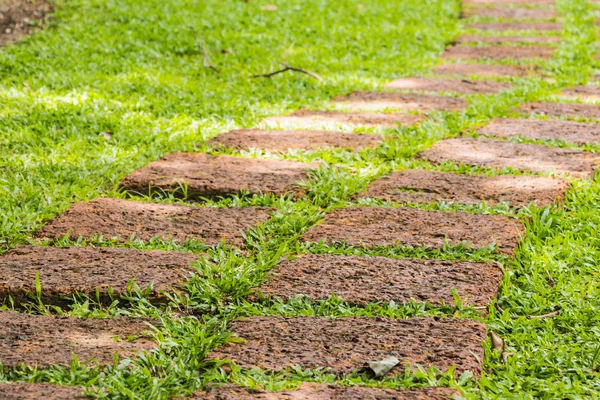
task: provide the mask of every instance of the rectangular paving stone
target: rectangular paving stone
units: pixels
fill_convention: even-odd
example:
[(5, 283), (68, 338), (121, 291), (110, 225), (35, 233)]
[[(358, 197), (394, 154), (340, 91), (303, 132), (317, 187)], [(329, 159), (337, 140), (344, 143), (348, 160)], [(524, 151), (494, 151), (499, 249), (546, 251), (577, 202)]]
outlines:
[(89, 399), (89, 397), (85, 396), (83, 390), (77, 387), (62, 386), (56, 385), (36, 383), (0, 383), (0, 398), (4, 400), (78, 400)]
[(484, 202), (489, 205), (493, 205), (504, 202), (508, 203), (513, 207), (521, 207), (534, 203), (539, 206), (545, 206), (563, 197), (570, 184), (567, 180), (544, 177), (503, 175), (491, 177), (480, 175), (466, 175), (447, 172), (414, 169), (395, 172), (371, 183), (365, 192), (356, 196), (360, 198), (375, 198), (390, 202), (409, 203), (457, 202), (468, 204), (477, 204)]
[(473, 29), (477, 29), (483, 31), (546, 31), (544, 32), (553, 31), (559, 32), (558, 31), (562, 30), (562, 24), (558, 22), (522, 22), (514, 21), (512, 22), (477, 22), (468, 24), (468, 28)]
[(114, 239), (121, 243), (129, 241), (132, 236), (139, 240), (148, 241), (154, 237), (181, 242), (191, 239), (199, 240), (209, 246), (214, 246), (224, 240), (227, 244), (239, 246), (243, 244), (243, 234), (239, 231), (247, 231), (270, 219), (270, 208), (262, 207), (245, 207), (215, 208), (188, 206), (175, 204), (161, 204), (129, 201), (118, 199), (97, 199), (90, 202), (77, 203), (64, 213), (48, 223), (37, 232), (37, 238), (59, 239), (67, 235), (72, 240), (77, 240), (80, 236), (86, 239), (100, 235), (107, 239)]
[(451, 245), (465, 244), (475, 248), (496, 244), (502, 254), (511, 254), (517, 246), (517, 242), (524, 233), (524, 227), (515, 219), (497, 215), (485, 215), (462, 212), (454, 212), (432, 211), (407, 208), (370, 207), (364, 206), (336, 209), (326, 215), (325, 219), (301, 236), (300, 240), (314, 243), (322, 241), (328, 244), (345, 243), (357, 247), (391, 246), (398, 245), (439, 249), (443, 248), (446, 241)]
[(547, 8), (508, 8), (499, 7), (495, 8), (468, 8), (463, 11), (463, 17), (501, 18), (522, 19), (552, 19), (557, 17), (557, 14), (555, 10)]
[(489, 35), (467, 34), (459, 36), (456, 42), (459, 43), (481, 43), (498, 45), (506, 43), (523, 44), (550, 43), (559, 43), (562, 38), (555, 36), (505, 36)]
[(391, 389), (360, 386), (345, 386), (310, 383), (300, 383), (298, 388), (274, 393), (255, 389), (248, 389), (233, 385), (217, 386), (205, 392), (196, 393), (191, 399), (213, 400), (452, 400), (460, 396), (459, 392), (451, 388), (433, 387), (406, 389)]
[(346, 126), (353, 127), (357, 126), (370, 127), (395, 128), (402, 126), (411, 126), (419, 123), (426, 119), (426, 115), (419, 115), (403, 113), (386, 113), (360, 112), (348, 113), (332, 111), (315, 111), (301, 110), (287, 116), (283, 116), (269, 117), (263, 120), (262, 124), (268, 127), (282, 128), (319, 129), (334, 129), (340, 126)]
[[(297, 366), (303, 369), (319, 369), (330, 368), (328, 372), (338, 375), (346, 375), (363, 367), (367, 361), (380, 360), (392, 356), (398, 358), (402, 363), (416, 367), (418, 363), (426, 369), (432, 366), (446, 372), (453, 364), (458, 375), (468, 370), (479, 376), (481, 368), (475, 356), (483, 360), (482, 342), (486, 340), (486, 325), (470, 320), (419, 318), (404, 319), (370, 318), (348, 318), (330, 319), (325, 317), (252, 317), (248, 320), (232, 322), (232, 331), (243, 341), (239, 343), (228, 343), (209, 354), (206, 359), (228, 359), (245, 369), (256, 367), (269, 371), (281, 371)], [(404, 365), (399, 365), (390, 371), (389, 377), (404, 372)]]
[(463, 4), (491, 5), (530, 5), (528, 6), (535, 5), (554, 5), (556, 0), (462, 0)]
[(462, 137), (464, 138), (447, 139), (437, 143), (431, 148), (419, 154), (416, 158), (428, 160), (433, 163), (438, 164), (448, 161), (499, 169), (510, 167), (525, 171), (565, 173), (580, 178), (592, 177), (598, 163), (598, 158), (595, 154), (574, 149), (562, 148), (531, 144), (525, 144), (481, 138)]
[(267, 296), (274, 296), (286, 300), (302, 294), (314, 300), (326, 300), (334, 293), (338, 297), (354, 305), (365, 306), (369, 303), (386, 302), (406, 303), (412, 300), (434, 304), (454, 304), (452, 289), (456, 289), (465, 305), (482, 306), (488, 305), (491, 299), (496, 297), (503, 275), (501, 270), (495, 263), (478, 263), (455, 261), (412, 259), (397, 259), (381, 257), (365, 257), (326, 255), (299, 255), (296, 259), (283, 261), (271, 271), (268, 281), (257, 290)]
[(403, 78), (394, 80), (384, 86), (384, 88), (400, 90), (418, 90), (428, 92), (453, 92), (467, 94), (492, 94), (509, 89), (512, 87), (509, 83), (482, 80), (452, 79), (448, 78), (418, 78)]
[(505, 65), (483, 64), (462, 64), (444, 64), (435, 68), (433, 72), (438, 75), (459, 76), (470, 76), (474, 75), (484, 77), (517, 77), (534, 75), (539, 71), (538, 67), (531, 65)]
[(308, 178), (308, 174), (311, 169), (318, 169), (319, 163), (305, 163), (281, 160), (265, 160), (222, 155), (217, 156), (201, 153), (176, 153), (165, 156), (161, 160), (151, 163), (143, 168), (132, 173), (121, 181), (121, 186), (129, 192), (140, 194), (146, 194), (150, 191), (163, 192), (176, 192), (181, 190), (181, 185), (185, 184), (188, 198), (196, 199), (203, 198), (211, 198), (235, 195), (245, 192), (252, 194), (269, 194), (277, 196), (292, 194), (298, 195), (301, 191), (298, 183)]
[(555, 48), (544, 46), (526, 46), (522, 47), (512, 46), (479, 46), (457, 45), (447, 48), (442, 58), (447, 59), (489, 59), (496, 60), (513, 59), (517, 60), (530, 59), (551, 59)]
[(596, 123), (585, 123), (572, 121), (552, 120), (540, 120), (500, 118), (493, 120), (487, 125), (478, 129), (478, 133), (483, 136), (507, 138), (521, 137), (538, 140), (559, 140), (580, 145), (600, 143), (600, 124)]
[(62, 248), (39, 246), (20, 246), (0, 256), (0, 300), (6, 301), (9, 295), (18, 304), (30, 300), (30, 294), (36, 294), (36, 274), (38, 274), (42, 290), (40, 296), (44, 304), (51, 305), (65, 306), (72, 303), (74, 293), (82, 293), (94, 299), (99, 295), (101, 303), (108, 304), (112, 302), (108, 288), (112, 288), (114, 297), (118, 298), (127, 292), (128, 283), (133, 280), (143, 289), (151, 285), (152, 289), (148, 297), (152, 303), (161, 303), (167, 301), (162, 292), (181, 289), (184, 281), (194, 269), (191, 264), (199, 259), (198, 255), (181, 252), (111, 248), (80, 248), (76, 247)]
[(561, 95), (562, 97), (573, 98), (590, 101), (596, 101), (600, 100), (600, 86), (596, 85), (584, 85), (582, 86), (578, 86), (573, 88), (569, 88), (562, 91)]
[(357, 151), (368, 148), (372, 148), (377, 146), (382, 143), (382, 136), (374, 134), (359, 134), (329, 131), (293, 130), (267, 130), (251, 129), (249, 130), (236, 130), (218, 136), (210, 141), (211, 145), (215, 146), (219, 145), (235, 149), (236, 150), (262, 149), (274, 151), (288, 151), (293, 149), (312, 150), (328, 147), (350, 149)]
[(523, 113), (533, 114), (537, 114), (556, 117), (579, 117), (593, 119), (600, 119), (600, 106), (593, 104), (559, 103), (553, 102), (533, 102), (521, 106), (519, 110)]
[(142, 319), (121, 317), (108, 319), (82, 319), (67, 317), (32, 315), (10, 311), (0, 311), (0, 364), (6, 368), (15, 368), (22, 364), (43, 369), (55, 365), (70, 366), (74, 353), (82, 363), (90, 361), (92, 365), (107, 365), (113, 363), (115, 354), (118, 353), (120, 359), (135, 356), (137, 352), (154, 348), (157, 344), (144, 333), (151, 330), (147, 323), (156, 325), (157, 321)]
[(350, 94), (351, 95), (337, 97), (333, 99), (334, 102), (345, 107), (357, 110), (397, 109), (405, 111), (412, 111), (425, 112), (437, 110), (438, 111), (458, 111), (467, 108), (467, 102), (465, 99), (447, 96), (441, 96), (421, 94), (405, 94), (393, 92), (380, 92), (358, 91)]

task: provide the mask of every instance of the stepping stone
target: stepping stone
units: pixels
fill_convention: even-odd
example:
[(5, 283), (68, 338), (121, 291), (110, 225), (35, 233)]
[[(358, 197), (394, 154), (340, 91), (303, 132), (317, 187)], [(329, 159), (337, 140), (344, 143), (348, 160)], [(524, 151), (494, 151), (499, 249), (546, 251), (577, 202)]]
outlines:
[(455, 261), (412, 259), (398, 259), (379, 257), (364, 257), (325, 255), (302, 255), (295, 259), (282, 262), (271, 273), (268, 281), (257, 290), (267, 296), (274, 296), (286, 300), (302, 294), (314, 300), (327, 300), (333, 293), (338, 297), (354, 305), (365, 306), (369, 303), (386, 302), (407, 303), (412, 299), (433, 304), (454, 304), (452, 289), (456, 289), (465, 305), (482, 306), (488, 305), (491, 299), (496, 297), (503, 275), (501, 269), (493, 263), (478, 263)]
[(89, 397), (85, 396), (83, 390), (77, 387), (62, 386), (56, 385), (36, 383), (0, 383), (0, 398), (4, 400), (78, 400), (89, 399)]
[(495, 36), (471, 34), (466, 34), (459, 37), (456, 42), (459, 43), (482, 43), (498, 45), (506, 43), (526, 44), (541, 43), (558, 43), (561, 41), (561, 37), (551, 36)]
[(442, 140), (429, 149), (419, 154), (417, 158), (426, 160), (436, 164), (451, 161), (457, 163), (477, 165), (483, 167), (500, 169), (510, 167), (525, 171), (565, 173), (580, 178), (592, 177), (598, 162), (598, 158), (596, 154), (573, 149), (553, 147), (531, 144), (525, 144), (481, 138), (462, 137), (458, 138)]
[(463, 11), (463, 16), (466, 17), (500, 18), (527, 19), (550, 19), (558, 17), (556, 13), (553, 9), (539, 8), (469, 8)]
[(479, 22), (477, 23), (472, 23), (468, 24), (468, 28), (473, 29), (477, 29), (483, 31), (558, 31), (562, 30), (562, 24), (557, 22)]
[(405, 94), (393, 92), (376, 92), (358, 91), (346, 96), (337, 97), (332, 100), (345, 107), (357, 110), (398, 109), (405, 111), (411, 111), (426, 112), (435, 110), (442, 111), (458, 111), (467, 108), (467, 101), (461, 98), (420, 94)]
[(462, 45), (448, 47), (442, 58), (447, 59), (490, 59), (495, 60), (514, 59), (518, 60), (527, 59), (551, 59), (555, 48), (544, 46), (528, 46), (524, 47), (508, 46), (483, 46), (485, 47)]
[(463, 4), (468, 4), (489, 5), (554, 5), (556, 0), (462, 0)]
[(307, 163), (279, 160), (266, 160), (228, 156), (214, 156), (202, 153), (175, 153), (165, 156), (160, 160), (132, 173), (121, 182), (121, 186), (129, 192), (146, 194), (150, 191), (161, 192), (176, 192), (181, 189), (181, 185), (185, 184), (188, 198), (196, 199), (220, 197), (239, 194), (245, 192), (252, 194), (268, 194), (278, 196), (290, 194), (300, 195), (301, 190), (298, 183), (307, 179), (310, 169), (318, 169), (320, 163)]
[(596, 101), (600, 100), (600, 86), (596, 85), (586, 85), (567, 89), (564, 90), (561, 94), (563, 97), (574, 98), (582, 100), (592, 101)]
[(429, 92), (454, 92), (466, 94), (492, 94), (509, 89), (513, 86), (507, 83), (481, 80), (477, 81), (472, 80), (460, 79), (432, 78), (418, 78), (403, 78), (394, 80), (384, 86), (386, 88), (400, 90), (417, 90)]
[(593, 104), (559, 103), (553, 102), (535, 102), (527, 104), (521, 106), (519, 110), (523, 113), (534, 114), (540, 114), (548, 116), (561, 117), (577, 117), (595, 119), (600, 119), (600, 106)]
[(434, 69), (434, 74), (456, 76), (467, 76), (476, 75), (484, 77), (497, 77), (516, 76), (514, 77), (529, 76), (535, 74), (539, 69), (538, 67), (530, 65), (503, 65), (481, 64), (445, 64), (439, 66)]
[(346, 375), (363, 368), (366, 362), (394, 356), (402, 362), (387, 374), (391, 376), (404, 373), (406, 363), (415, 368), (418, 363), (426, 369), (433, 366), (445, 372), (454, 364), (457, 376), (468, 370), (476, 376), (480, 376), (481, 368), (477, 359), (484, 360), (482, 344), (486, 339), (486, 326), (481, 323), (465, 319), (413, 318), (409, 319), (365, 318), (360, 317), (332, 319), (325, 317), (251, 317), (247, 320), (232, 322), (232, 330), (242, 341), (237, 343), (230, 342), (209, 354), (206, 359), (229, 359), (245, 370), (257, 367), (267, 371), (282, 371), (297, 366), (303, 369), (318, 369), (331, 368), (326, 372), (338, 375)]
[(298, 131), (282, 130), (263, 130), (254, 129), (250, 130), (236, 130), (218, 136), (210, 141), (210, 144), (215, 146), (219, 145), (228, 147), (238, 151), (243, 150), (249, 150), (253, 148), (284, 152), (292, 149), (313, 150), (327, 147), (350, 149), (357, 151), (375, 147), (382, 143), (382, 136), (373, 134), (360, 134), (326, 131), (296, 130)]
[(327, 214), (326, 218), (300, 237), (302, 241), (317, 243), (323, 241), (327, 244), (346, 243), (355, 247), (398, 246), (425, 247), (435, 249), (442, 249), (446, 242), (453, 246), (464, 244), (476, 249), (494, 244), (498, 245), (500, 252), (506, 255), (512, 254), (520, 237), (524, 235), (524, 227), (515, 219), (497, 215), (486, 215), (458, 212), (429, 211), (410, 208), (370, 207), (364, 206), (337, 209)]
[(520, 176), (504, 175), (491, 177), (480, 175), (465, 175), (446, 172), (415, 169), (395, 172), (371, 183), (368, 187), (366, 192), (356, 196), (362, 198), (375, 198), (390, 202), (411, 203), (458, 202), (468, 204), (478, 204), (485, 201), (489, 206), (504, 202), (510, 203), (511, 207), (519, 207), (526, 206), (532, 202), (540, 206), (548, 205), (563, 197), (570, 184), (567, 180), (532, 176)]
[(297, 389), (273, 393), (255, 389), (248, 389), (231, 385), (216, 387), (207, 392), (196, 393), (191, 399), (214, 400), (335, 400), (365, 400), (370, 399), (375, 400), (451, 400), (459, 397), (460, 393), (454, 389), (437, 387), (433, 387), (409, 389), (391, 389), (360, 386), (344, 386), (313, 383), (301, 383)]
[(9, 311), (0, 311), (0, 363), (5, 368), (15, 368), (22, 364), (43, 369), (48, 368), (52, 365), (70, 366), (74, 353), (82, 363), (91, 361), (91, 365), (106, 365), (113, 364), (115, 355), (118, 353), (120, 359), (135, 356), (138, 351), (149, 350), (157, 346), (155, 342), (143, 334), (151, 330), (147, 323), (154, 323), (158, 321), (138, 318), (84, 319), (67, 317), (32, 315)]
[(108, 288), (112, 288), (115, 299), (127, 293), (128, 284), (132, 279), (143, 289), (152, 285), (152, 289), (149, 298), (152, 303), (163, 303), (167, 301), (162, 292), (181, 289), (185, 280), (194, 269), (191, 264), (199, 259), (198, 255), (180, 252), (107, 248), (80, 248), (76, 247), (62, 248), (35, 246), (20, 246), (0, 256), (0, 300), (6, 301), (9, 295), (17, 304), (30, 301), (30, 294), (36, 294), (36, 274), (38, 274), (42, 289), (41, 298), (44, 304), (62, 306), (71, 305), (74, 293), (81, 293), (95, 299), (97, 292), (103, 305), (112, 303)]
[(282, 128), (289, 127), (307, 129), (334, 129), (340, 126), (354, 127), (358, 126), (369, 127), (394, 128), (401, 126), (412, 126), (426, 119), (427, 116), (402, 113), (385, 113), (361, 112), (349, 113), (330, 111), (315, 111), (301, 110), (287, 116), (268, 117), (261, 122), (268, 127)]
[(214, 246), (223, 241), (231, 245), (239, 246), (243, 244), (243, 236), (240, 231), (246, 231), (270, 219), (270, 208), (262, 207), (248, 207), (214, 208), (127, 201), (118, 199), (97, 199), (90, 202), (77, 203), (64, 213), (48, 223), (38, 231), (37, 237), (57, 240), (67, 235), (72, 240), (77, 240), (80, 236), (86, 239), (100, 235), (107, 239), (114, 239), (120, 243), (128, 242), (134, 234), (137, 240), (148, 241), (155, 237), (165, 241), (172, 240), (183, 242), (190, 239), (199, 240), (209, 246)]
[(488, 125), (478, 129), (478, 133), (482, 136), (508, 138), (521, 137), (538, 140), (559, 140), (580, 145), (591, 144), (600, 144), (600, 124), (594, 123), (584, 123), (571, 121), (551, 120), (541, 120), (519, 119), (501, 118), (492, 120)]

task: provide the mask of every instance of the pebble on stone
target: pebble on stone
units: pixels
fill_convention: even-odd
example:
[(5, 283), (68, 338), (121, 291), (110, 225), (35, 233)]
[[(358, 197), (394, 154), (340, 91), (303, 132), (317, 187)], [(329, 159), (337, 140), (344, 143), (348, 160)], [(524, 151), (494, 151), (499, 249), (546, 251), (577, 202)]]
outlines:
[(522, 47), (512, 46), (485, 46), (481, 47), (477, 46), (461, 45), (448, 47), (442, 58), (447, 59), (491, 59), (496, 60), (513, 59), (517, 60), (530, 59), (551, 59), (555, 48), (545, 46), (526, 46)]
[(494, 94), (504, 90), (510, 89), (512, 86), (508, 83), (480, 80), (455, 79), (437, 78), (418, 78), (403, 78), (394, 80), (384, 86), (386, 88), (400, 90), (418, 90), (428, 92), (453, 92), (467, 94)]
[(360, 126), (367, 127), (396, 128), (400, 126), (411, 126), (419, 123), (426, 119), (426, 115), (419, 115), (403, 113), (387, 113), (359, 112), (349, 113), (330, 111), (315, 111), (301, 110), (287, 116), (283, 116), (269, 117), (263, 120), (262, 124), (268, 127), (285, 128), (316, 129), (324, 129), (328, 130), (339, 126), (356, 127)]
[(539, 71), (538, 67), (531, 65), (504, 65), (482, 64), (462, 64), (444, 64), (439, 66), (434, 69), (435, 74), (451, 76), (473, 76), (471, 75), (486, 77), (517, 77), (534, 75)]
[(573, 118), (580, 117), (592, 119), (600, 119), (600, 106), (593, 104), (559, 103), (552, 102), (535, 102), (526, 104), (520, 107), (520, 111), (523, 113), (534, 114), (538, 114), (556, 117), (571, 117)]
[(405, 94), (394, 92), (378, 92), (358, 91), (346, 96), (335, 97), (333, 101), (345, 107), (357, 110), (397, 109), (405, 111), (411, 111), (426, 112), (435, 110), (442, 111), (459, 111), (467, 108), (467, 102), (465, 99), (447, 96), (441, 96), (421, 94)]
[(0, 398), (4, 400), (82, 400), (90, 398), (85, 396), (83, 390), (77, 387), (64, 386), (36, 383), (18, 383), (0, 383)]
[(596, 85), (586, 85), (584, 86), (579, 86), (572, 88), (566, 89), (560, 94), (564, 97), (590, 101), (596, 101), (600, 100), (600, 86)]
[(553, 9), (541, 8), (468, 8), (463, 11), (463, 17), (499, 18), (528, 19), (552, 19), (557, 17), (556, 13)]
[(555, 36), (494, 36), (488, 35), (467, 34), (459, 36), (456, 43), (483, 43), (487, 44), (500, 45), (505, 43), (524, 44), (551, 43), (559, 43), (562, 38)]
[(562, 24), (557, 22), (477, 22), (468, 24), (468, 28), (473, 29), (477, 29), (483, 31), (558, 31), (562, 30)]
[[(275, 317), (251, 317), (247, 320), (232, 322), (232, 330), (242, 341), (236, 343), (230, 342), (212, 352), (206, 359), (229, 359), (245, 370), (257, 367), (267, 371), (282, 371), (297, 366), (303, 369), (319, 369), (330, 368), (327, 372), (339, 375), (346, 375), (363, 368), (368, 361), (379, 360), (392, 356), (415, 368), (418, 363), (426, 369), (433, 366), (445, 372), (454, 364), (456, 374), (460, 375), (468, 370), (478, 377), (482, 371), (478, 361), (484, 359), (482, 344), (486, 339), (486, 324), (464, 319), (413, 318), (407, 319), (367, 318), (358, 317), (331, 319), (324, 317)], [(405, 365), (398, 365), (389, 372), (389, 377), (404, 372)]]
[(453, 161), (457, 163), (477, 165), (483, 167), (502, 169), (508, 167), (512, 167), (523, 171), (565, 173), (580, 178), (592, 177), (599, 161), (595, 154), (574, 149), (562, 148), (531, 144), (526, 144), (480, 138), (463, 137), (443, 140), (437, 143), (431, 148), (419, 154), (417, 158), (426, 160), (438, 164), (448, 161)]
[(114, 239), (121, 243), (126, 242), (134, 235), (137, 240), (148, 241), (155, 237), (165, 240), (173, 240), (181, 243), (191, 239), (199, 240), (209, 246), (214, 246), (223, 241), (230, 245), (238, 246), (243, 244), (243, 234), (239, 231), (247, 231), (270, 219), (270, 208), (262, 207), (246, 207), (214, 208), (129, 201), (118, 199), (97, 199), (90, 202), (77, 203), (64, 213), (48, 223), (37, 232), (37, 237), (57, 240), (67, 235), (72, 240), (77, 240), (80, 236), (85, 239), (101, 235), (106, 239)]

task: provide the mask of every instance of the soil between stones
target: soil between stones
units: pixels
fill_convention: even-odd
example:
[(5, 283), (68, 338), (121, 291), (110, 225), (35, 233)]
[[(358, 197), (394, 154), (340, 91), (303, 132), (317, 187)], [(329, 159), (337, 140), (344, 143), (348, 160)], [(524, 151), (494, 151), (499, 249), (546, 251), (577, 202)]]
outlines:
[(80, 319), (68, 317), (45, 316), (24, 314), (12, 311), (1, 311), (0, 316), (0, 363), (6, 368), (14, 368), (23, 363), (30, 367), (47, 368), (53, 365), (69, 366), (75, 353), (82, 363), (95, 359), (92, 364), (108, 365), (113, 363), (117, 351), (120, 359), (134, 356), (137, 351), (149, 350), (157, 345), (143, 334), (151, 329), (146, 322), (155, 324), (159, 321), (145, 319), (123, 318), (99, 319)]
[(388, 114), (369, 112), (359, 112), (349, 113), (330, 111), (315, 111), (301, 110), (287, 116), (268, 117), (261, 122), (268, 127), (286, 127), (306, 129), (324, 129), (328, 130), (340, 126), (358, 126), (371, 127), (394, 128), (401, 126), (411, 126), (423, 121), (427, 116), (402, 113), (394, 113)]
[(547, 172), (566, 173), (579, 178), (585, 178), (593, 175), (598, 163), (598, 156), (592, 153), (571, 149), (545, 146), (541, 145), (516, 143), (489, 139), (464, 137), (444, 140), (437, 143), (431, 148), (417, 155), (417, 159), (424, 159), (436, 164), (448, 161), (500, 169), (507, 167), (511, 167), (521, 170), (537, 172)]
[(351, 109), (360, 110), (393, 109), (400, 109), (404, 111), (413, 111), (426, 112), (435, 110), (442, 111), (458, 111), (467, 108), (467, 102), (465, 99), (453, 97), (418, 94), (404, 94), (392, 92), (380, 92), (358, 91), (346, 96), (335, 97), (333, 101)]
[(2, 0), (0, 3), (0, 47), (6, 46), (17, 42), (24, 36), (32, 34), (40, 24), (44, 23), (46, 15), (52, 12), (52, 6), (48, 1), (40, 0), (26, 1), (28, 0)]
[(553, 9), (541, 8), (469, 8), (463, 11), (463, 17), (501, 18), (528, 19), (552, 19), (557, 17), (556, 13)]
[(540, 43), (558, 43), (561, 41), (561, 37), (551, 36), (492, 36), (488, 35), (467, 34), (459, 36), (456, 43), (482, 43), (498, 45), (505, 43), (523, 43), (527, 44)]
[(212, 198), (234, 195), (246, 192), (253, 194), (271, 194), (277, 196), (289, 194), (298, 194), (302, 191), (297, 184), (308, 178), (308, 172), (312, 169), (318, 169), (319, 163), (307, 163), (279, 160), (266, 160), (226, 156), (214, 156), (202, 153), (176, 153), (165, 156), (160, 160), (132, 173), (121, 181), (121, 186), (129, 192), (146, 195), (149, 191), (161, 193), (168, 192), (182, 196), (181, 188), (184, 183), (186, 195), (188, 199)]
[(585, 123), (570, 121), (548, 120), (513, 119), (507, 118), (493, 119), (488, 125), (478, 129), (478, 133), (483, 136), (507, 138), (518, 137), (540, 140), (562, 140), (580, 145), (589, 144), (600, 144), (600, 124), (596, 123)]
[(411, 389), (391, 389), (355, 386), (343, 386), (312, 383), (303, 383), (296, 389), (273, 393), (260, 390), (252, 390), (230, 385), (212, 388), (209, 392), (198, 393), (190, 399), (215, 400), (450, 400), (461, 393), (449, 388), (434, 387)]
[(243, 244), (242, 230), (246, 231), (270, 219), (270, 208), (257, 207), (211, 208), (179, 205), (136, 202), (117, 199), (97, 199), (87, 203), (78, 203), (40, 229), (36, 235), (41, 238), (59, 239), (66, 235), (72, 240), (77, 240), (80, 236), (86, 239), (101, 234), (105, 239), (114, 238), (120, 243), (127, 242), (134, 234), (136, 239), (148, 241), (154, 237), (181, 242), (191, 239), (199, 240), (209, 246), (214, 246), (223, 240), (228, 244), (238, 246)]
[(535, 66), (527, 65), (502, 65), (480, 64), (446, 64), (438, 66), (434, 69), (434, 73), (439, 75), (462, 76), (478, 75), (484, 77), (494, 77), (517, 76), (527, 76), (535, 74), (540, 69)]
[(383, 86), (388, 89), (405, 90), (417, 90), (429, 92), (454, 92), (466, 94), (494, 94), (512, 87), (510, 84), (501, 82), (479, 80), (479, 81), (463, 79), (427, 78), (404, 78), (397, 79)]
[(393, 301), (400, 304), (408, 302), (412, 299), (433, 304), (454, 304), (452, 289), (456, 289), (465, 305), (484, 306), (488, 305), (491, 299), (497, 296), (498, 288), (503, 276), (500, 268), (493, 263), (477, 263), (453, 261), (414, 259), (396, 259), (380, 257), (365, 257), (322, 255), (302, 255), (294, 260), (287, 260), (278, 265), (269, 275), (269, 280), (257, 290), (267, 296), (274, 296), (286, 300), (302, 294), (314, 300), (328, 299), (333, 293), (338, 297), (354, 305), (365, 306), (369, 303)]
[(577, 98), (583, 100), (587, 100), (596, 101), (600, 99), (600, 86), (596, 85), (586, 85), (584, 86), (579, 86), (572, 88), (566, 89), (561, 93), (563, 97)]
[(477, 29), (483, 31), (560, 31), (562, 28), (562, 24), (557, 22), (479, 22), (477, 23), (472, 23), (468, 24), (468, 28), (473, 29)]
[(537, 114), (544, 114), (542, 115), (561, 117), (559, 116), (576, 117), (580, 117), (594, 119), (600, 119), (600, 108), (598, 105), (588, 104), (564, 103), (546, 102), (536, 102), (527, 104), (521, 106), (519, 110), (524, 113)]
[(211, 145), (216, 146), (220, 145), (239, 150), (248, 150), (254, 148), (283, 152), (293, 149), (313, 150), (328, 147), (350, 149), (357, 151), (367, 148), (374, 148), (382, 142), (382, 136), (373, 134), (359, 134), (325, 131), (319, 131), (301, 130), (297, 131), (281, 130), (236, 130), (218, 136), (210, 141)]
[(0, 398), (4, 400), (79, 400), (88, 399), (89, 397), (85, 396), (81, 388), (37, 383), (0, 383)]
[(528, 46), (524, 47), (508, 46), (481, 46), (458, 45), (447, 48), (442, 57), (444, 59), (491, 59), (495, 60), (512, 59), (551, 59), (554, 51), (553, 47), (541, 46)]
[[(325, 317), (252, 317), (246, 321), (236, 321), (232, 323), (232, 331), (242, 339), (243, 343), (228, 343), (209, 354), (206, 359), (230, 359), (245, 370), (256, 367), (269, 371), (281, 371), (296, 366), (306, 369), (317, 369), (330, 368), (329, 372), (339, 375), (345, 375), (364, 367), (366, 362), (394, 356), (402, 362), (412, 366), (423, 365), (426, 369), (432, 366), (445, 371), (455, 364), (457, 376), (468, 370), (479, 376), (481, 368), (474, 355), (483, 360), (482, 342), (486, 340), (486, 328), (484, 324), (469, 320), (421, 318), (412, 318), (403, 320), (382, 318), (341, 318), (333, 320)], [(400, 365), (390, 371), (389, 376), (404, 372), (404, 366)]]
[(149, 250), (143, 251), (131, 249), (105, 248), (63, 248), (23, 246), (14, 249), (0, 257), (0, 300), (6, 301), (9, 295), (18, 304), (30, 300), (30, 294), (36, 294), (36, 273), (38, 273), (42, 289), (41, 298), (44, 304), (63, 306), (70, 304), (75, 293), (82, 293), (96, 300), (98, 291), (101, 303), (108, 305), (112, 302), (109, 292), (109, 288), (113, 289), (115, 299), (127, 292), (128, 283), (133, 280), (143, 289), (152, 285), (152, 289), (148, 297), (151, 302), (158, 304), (167, 300), (161, 292), (181, 289), (182, 283), (193, 269), (190, 264), (198, 260), (199, 256), (189, 253)]
[(443, 248), (446, 240), (450, 245), (466, 244), (478, 249), (493, 244), (497, 244), (501, 253), (509, 255), (513, 252), (520, 237), (524, 235), (524, 229), (518, 220), (498, 215), (482, 215), (460, 212), (429, 211), (407, 208), (369, 207), (352, 207), (334, 210), (326, 215), (325, 219), (301, 236), (300, 240), (316, 243), (324, 240), (326, 244), (345, 243), (357, 247), (364, 247), (398, 245), (439, 249)]
[(507, 201), (513, 207), (522, 207), (534, 202), (539, 206), (548, 205), (563, 197), (570, 184), (567, 180), (542, 177), (505, 175), (492, 177), (485, 176), (467, 175), (436, 171), (420, 170), (416, 169), (395, 172), (371, 183), (365, 193), (361, 193), (356, 197), (365, 198), (371, 197), (391, 202), (410, 203), (429, 203), (441, 201), (450, 202), (458, 202), (468, 204), (478, 204), (482, 202), (492, 205)]

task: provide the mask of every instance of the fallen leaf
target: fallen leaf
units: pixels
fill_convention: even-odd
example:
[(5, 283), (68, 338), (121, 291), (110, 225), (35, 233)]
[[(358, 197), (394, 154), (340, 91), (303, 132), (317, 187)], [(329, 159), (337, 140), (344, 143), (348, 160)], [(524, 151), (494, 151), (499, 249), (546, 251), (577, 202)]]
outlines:
[(493, 348), (497, 350), (503, 350), (504, 348), (504, 343), (503, 339), (499, 336), (493, 331), (490, 331), (491, 338), (492, 340)]
[(386, 375), (394, 366), (398, 365), (400, 361), (395, 357), (391, 356), (379, 361), (368, 361), (368, 365), (375, 375), (375, 377), (382, 377)]
[(221, 52), (223, 54), (232, 54), (234, 53), (232, 49), (228, 48), (224, 49), (222, 49)]
[(108, 131), (104, 132), (103, 131), (103, 135), (106, 140), (111, 140), (113, 135), (113, 133)]
[(365, 8), (366, 7), (362, 4), (358, 4), (358, 6), (357, 6), (359, 10), (364, 10)]
[(277, 6), (270, 4), (264, 6), (263, 7), (262, 5), (261, 10), (268, 11), (275, 11), (279, 8)]

